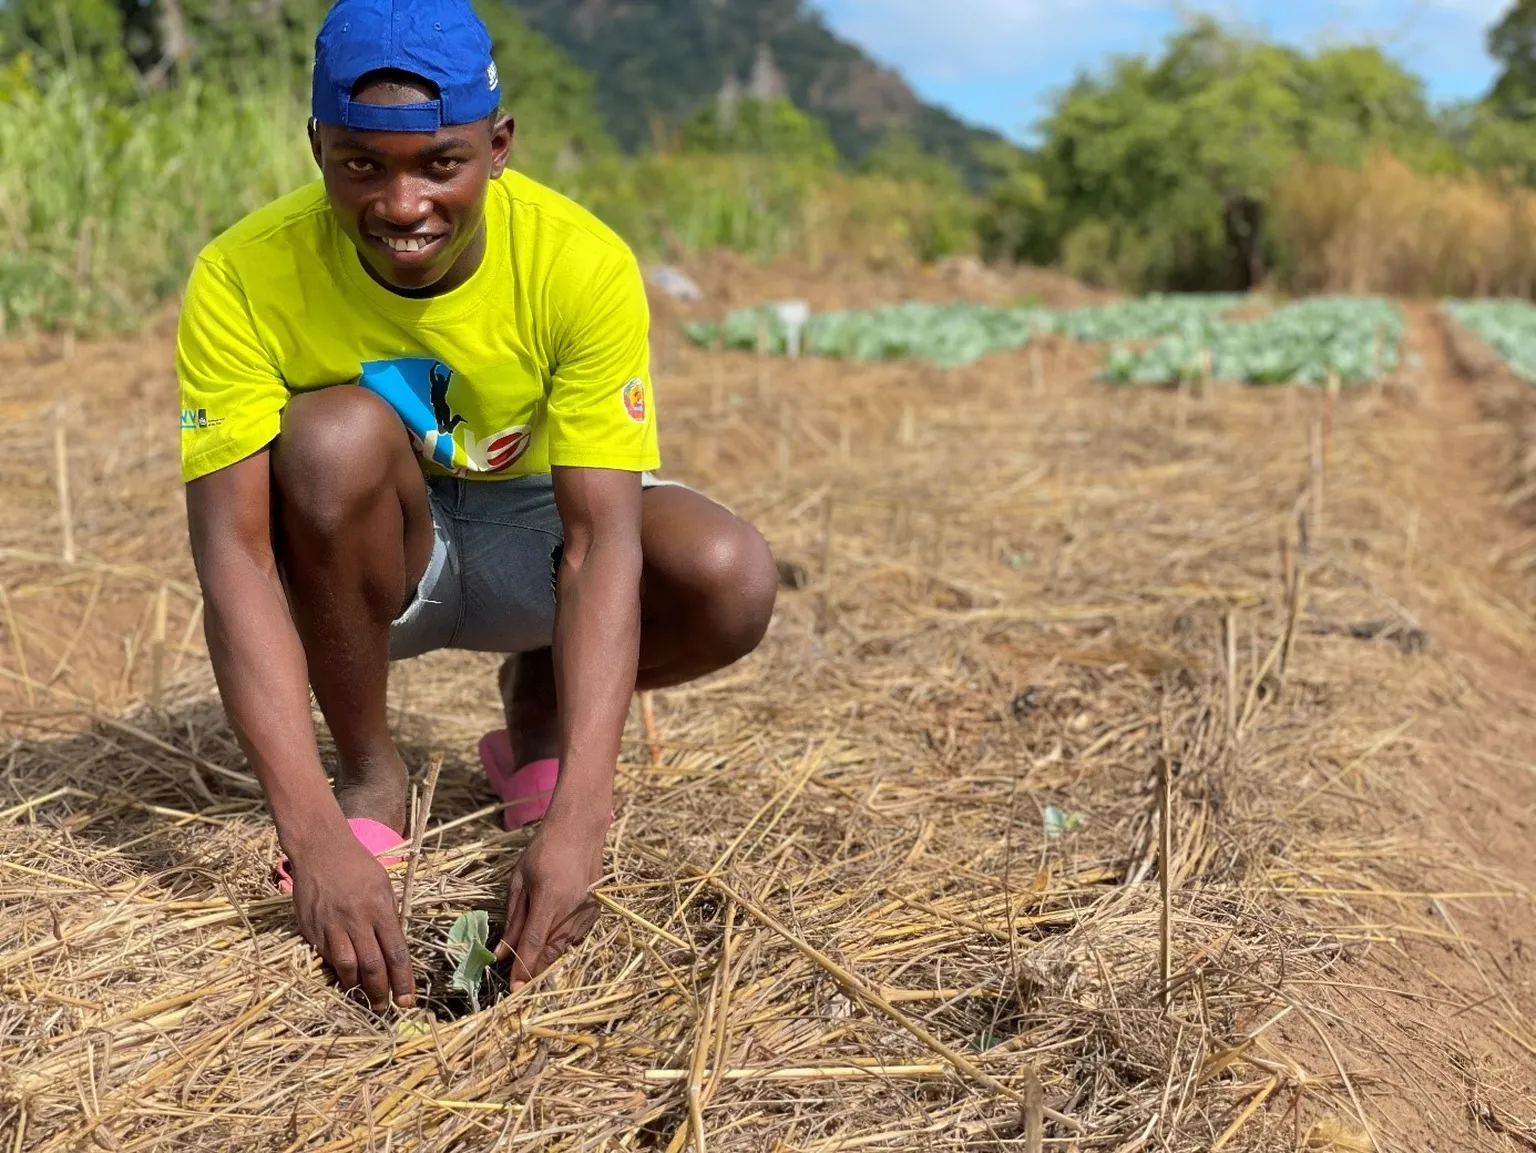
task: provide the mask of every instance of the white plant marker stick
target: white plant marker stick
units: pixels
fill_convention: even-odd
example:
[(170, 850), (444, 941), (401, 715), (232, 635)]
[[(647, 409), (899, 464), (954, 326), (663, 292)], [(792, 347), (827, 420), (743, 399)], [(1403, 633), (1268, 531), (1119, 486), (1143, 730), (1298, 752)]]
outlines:
[(787, 356), (796, 360), (800, 354), (804, 327), (809, 320), (811, 313), (808, 303), (802, 300), (791, 300), (776, 303), (772, 306), (785, 334)]

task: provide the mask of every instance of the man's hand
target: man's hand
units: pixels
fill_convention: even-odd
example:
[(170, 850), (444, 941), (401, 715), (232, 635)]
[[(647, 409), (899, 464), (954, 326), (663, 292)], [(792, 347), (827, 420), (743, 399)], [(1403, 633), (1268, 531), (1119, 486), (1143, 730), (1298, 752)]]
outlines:
[(381, 864), (350, 835), (333, 846), (311, 851), (291, 866), (294, 877), (294, 907), (301, 934), (333, 968), (344, 991), (361, 986), (376, 1012), (387, 1007), (392, 997), (401, 1009), (415, 1006), (414, 976), (388, 876)]
[(516, 865), (509, 889), (506, 928), (494, 951), (500, 962), (512, 957), (511, 984), (514, 993), (585, 937), (597, 919), (597, 905), (589, 893), (601, 878), (605, 829), (576, 828), (575, 824), (546, 820)]

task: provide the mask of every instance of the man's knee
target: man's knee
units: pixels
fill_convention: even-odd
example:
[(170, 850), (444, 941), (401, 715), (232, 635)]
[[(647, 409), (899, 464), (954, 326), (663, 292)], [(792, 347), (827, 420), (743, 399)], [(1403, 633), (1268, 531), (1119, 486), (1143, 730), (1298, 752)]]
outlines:
[(273, 476), (285, 522), (328, 535), (341, 532), (358, 512), (393, 487), (394, 463), (406, 436), (400, 419), (383, 399), (357, 386), (339, 386), (295, 395), (286, 407), (272, 454)]
[(732, 530), (717, 536), (702, 549), (697, 559), (697, 581), (707, 592), (712, 644), (721, 663), (730, 663), (752, 652), (762, 640), (771, 620), (778, 586), (777, 569), (768, 544), (755, 529), (743, 522), (737, 522)]

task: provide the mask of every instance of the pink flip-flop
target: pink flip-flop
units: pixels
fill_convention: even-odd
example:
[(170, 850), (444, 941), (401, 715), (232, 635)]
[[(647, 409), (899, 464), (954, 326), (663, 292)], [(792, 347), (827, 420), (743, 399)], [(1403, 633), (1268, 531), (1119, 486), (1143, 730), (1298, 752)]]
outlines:
[(509, 732), (503, 728), (486, 734), (479, 743), (480, 757), (492, 787), (504, 803), (503, 824), (508, 831), (513, 831), (544, 818), (558, 780), (560, 764), (557, 758), (536, 760), (520, 767), (514, 766)]
[[(385, 868), (397, 863), (402, 858), (382, 855), (405, 846), (407, 842), (394, 830), (384, 823), (367, 818), (354, 818), (348, 820), (349, 827), (358, 841), (376, 857)], [(293, 880), (288, 868), (289, 861), (285, 854), (274, 862), (273, 869), (279, 891), (290, 895), (293, 890)]]

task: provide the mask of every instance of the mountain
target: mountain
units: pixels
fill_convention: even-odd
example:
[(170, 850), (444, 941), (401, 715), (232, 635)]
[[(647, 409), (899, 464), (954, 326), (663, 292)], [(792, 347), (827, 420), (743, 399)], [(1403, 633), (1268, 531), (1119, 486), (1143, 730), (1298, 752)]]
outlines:
[(976, 155), (976, 144), (1000, 141), (999, 134), (971, 126), (941, 108), (922, 102), (898, 73), (878, 65), (854, 45), (838, 37), (802, 0), (505, 0), (519, 9), (533, 29), (554, 42), (595, 78), (598, 108), (610, 132), (629, 151), (674, 131), (691, 113), (723, 91), (745, 91), (760, 95), (787, 95), (797, 106), (824, 119), (842, 157), (855, 164), (892, 131), (909, 132), (924, 149), (955, 164), (974, 186), (984, 182), (986, 170)]

